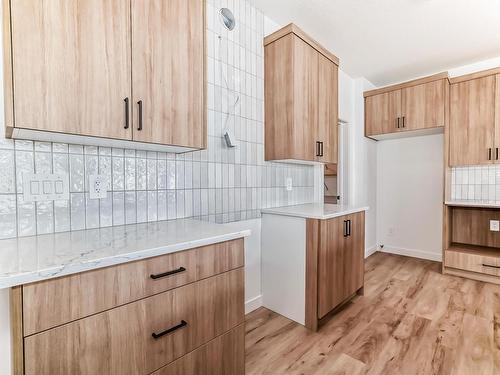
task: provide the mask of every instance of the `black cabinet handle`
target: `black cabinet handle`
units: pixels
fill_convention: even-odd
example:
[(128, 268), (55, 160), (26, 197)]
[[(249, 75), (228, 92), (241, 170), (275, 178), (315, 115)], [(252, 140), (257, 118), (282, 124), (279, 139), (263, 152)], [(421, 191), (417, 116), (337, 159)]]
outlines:
[(324, 155), (324, 153), (323, 142), (320, 142), (320, 156), (323, 157)]
[(320, 153), (320, 142), (318, 141), (316, 141), (316, 156), (321, 156)]
[(125, 122), (124, 129), (128, 129), (129, 127), (129, 99), (128, 97), (124, 99), (125, 107)]
[(402, 128), (405, 128), (405, 116), (403, 116), (402, 119)]
[(399, 130), (400, 126), (400, 117), (398, 117), (397, 120), (397, 125), (396, 125)]
[(186, 321), (182, 320), (181, 323), (175, 326), (165, 330), (159, 333), (152, 333), (152, 337), (155, 339), (157, 339), (161, 338), (161, 337), (169, 334), (188, 325), (188, 324)]
[(347, 235), (347, 220), (344, 220), (343, 223), (343, 236), (346, 237), (347, 237), (348, 233)]
[(490, 147), (488, 150), (488, 160), (492, 160), (492, 150)]
[(496, 160), (499, 160), (499, 149), (497, 146), (495, 150), (496, 154)]
[(488, 267), (493, 268), (500, 269), (500, 266), (491, 265), (485, 264), (483, 262), (482, 266), (484, 267)]
[(139, 117), (138, 126), (137, 130), (140, 131), (143, 129), (143, 104), (142, 100), (141, 100), (137, 102), (138, 106), (138, 111), (139, 109), (138, 115)]
[(169, 271), (163, 273), (157, 274), (152, 274), (151, 273), (150, 278), (155, 280), (158, 279), (176, 274), (181, 273), (186, 271), (186, 268), (182, 267), (179, 268), (175, 270)]

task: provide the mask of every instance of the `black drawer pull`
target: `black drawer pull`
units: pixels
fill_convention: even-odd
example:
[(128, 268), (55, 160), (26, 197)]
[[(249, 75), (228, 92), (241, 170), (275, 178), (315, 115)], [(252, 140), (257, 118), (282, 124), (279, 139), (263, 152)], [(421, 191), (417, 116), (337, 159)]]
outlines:
[(128, 97), (124, 99), (125, 107), (125, 122), (124, 129), (128, 129), (129, 127), (129, 99)]
[(161, 338), (161, 337), (169, 334), (188, 325), (188, 324), (186, 321), (182, 320), (181, 323), (175, 326), (163, 331), (159, 333), (152, 333), (152, 337), (155, 339), (157, 339)]
[(500, 269), (500, 266), (491, 265), (485, 264), (483, 262), (482, 266), (483, 264), (483, 267), (488, 267), (493, 268)]
[(347, 236), (351, 236), (351, 220), (347, 220)]
[(186, 271), (186, 268), (182, 267), (179, 268), (175, 270), (169, 271), (163, 273), (157, 274), (152, 274), (151, 273), (150, 278), (155, 280), (161, 278), (184, 272)]
[(141, 100), (137, 102), (138, 106), (138, 126), (137, 130), (140, 131), (142, 131), (143, 127), (143, 104), (142, 100)]

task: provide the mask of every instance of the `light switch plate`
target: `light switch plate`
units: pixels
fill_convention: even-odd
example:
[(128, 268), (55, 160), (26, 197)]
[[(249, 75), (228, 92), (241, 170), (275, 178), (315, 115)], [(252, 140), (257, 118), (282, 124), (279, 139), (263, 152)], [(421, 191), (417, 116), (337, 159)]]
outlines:
[(105, 176), (101, 175), (90, 175), (89, 178), (89, 193), (90, 199), (102, 199), (107, 197), (107, 179)]
[(23, 176), (23, 198), (25, 202), (51, 201), (58, 200), (69, 200), (69, 178), (68, 174), (62, 173), (54, 174), (36, 173), (38, 174), (26, 173)]
[(293, 178), (286, 178), (286, 189), (287, 191), (291, 191), (293, 190), (292, 179)]
[(490, 220), (490, 231), (499, 232), (500, 230), (500, 221), (498, 220)]

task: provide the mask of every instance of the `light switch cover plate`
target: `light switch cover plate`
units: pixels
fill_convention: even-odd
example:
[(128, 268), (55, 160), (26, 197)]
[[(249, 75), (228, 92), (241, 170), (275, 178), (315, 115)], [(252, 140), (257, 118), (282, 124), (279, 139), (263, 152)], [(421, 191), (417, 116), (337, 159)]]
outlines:
[(64, 173), (54, 174), (50, 174), (40, 173), (36, 174), (30, 173), (25, 173), (23, 176), (23, 198), (25, 202), (51, 201), (58, 200), (69, 200), (69, 175)]
[(293, 190), (292, 179), (293, 178), (286, 178), (286, 189), (287, 191), (291, 191)]

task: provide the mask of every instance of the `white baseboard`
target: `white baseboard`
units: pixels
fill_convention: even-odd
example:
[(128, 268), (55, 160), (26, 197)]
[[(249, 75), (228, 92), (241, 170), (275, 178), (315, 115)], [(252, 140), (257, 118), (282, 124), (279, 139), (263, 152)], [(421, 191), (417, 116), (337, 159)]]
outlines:
[(263, 305), (262, 302), (262, 295), (260, 295), (258, 296), (253, 298), (245, 302), (245, 314), (247, 314), (257, 309)]
[(410, 249), (398, 247), (394, 247), (385, 245), (380, 251), (382, 252), (400, 255), (429, 260), (440, 262), (442, 261), (442, 252), (434, 252), (422, 250), (414, 249)]
[(378, 246), (376, 245), (365, 249), (365, 259), (372, 255), (373, 254), (378, 251)]

